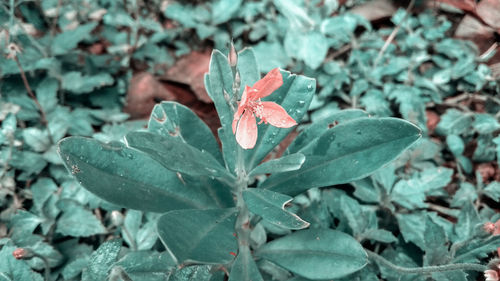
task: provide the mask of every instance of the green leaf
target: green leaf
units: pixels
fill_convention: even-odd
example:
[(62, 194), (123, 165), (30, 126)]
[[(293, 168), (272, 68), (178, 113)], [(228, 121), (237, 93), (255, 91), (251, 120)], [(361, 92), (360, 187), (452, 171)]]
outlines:
[(236, 97), (233, 97), (233, 74), (228, 62), (228, 58), (219, 51), (215, 50), (212, 52), (209, 69), (209, 73), (205, 75), (205, 87), (208, 94), (214, 103), (223, 129), (219, 131), (219, 137), (222, 143), (224, 159), (230, 171), (234, 171), (234, 161), (236, 154), (236, 140), (232, 133), (232, 125), (234, 110), (232, 107), (235, 106)]
[(42, 281), (43, 279), (41, 275), (31, 270), (25, 261), (15, 259), (12, 253), (17, 248), (11, 245), (4, 245), (0, 252), (0, 280), (5, 281), (29, 280), (30, 281)]
[(314, 122), (305, 128), (294, 140), (287, 149), (287, 153), (293, 153), (301, 151), (305, 149), (310, 146), (314, 145), (317, 140), (319, 135), (321, 135), (328, 130), (341, 123), (363, 117), (368, 117), (368, 115), (365, 111), (354, 109), (349, 109), (336, 112), (328, 116)]
[(500, 200), (500, 182), (494, 181), (493, 181), (485, 187), (483, 191), (485, 195), (492, 199), (496, 202), (499, 202)]
[(44, 111), (48, 113), (54, 110), (58, 104), (57, 93), (59, 85), (57, 80), (53, 78), (45, 78), (36, 88), (36, 95), (39, 102)]
[(39, 129), (35, 127), (31, 127), (24, 129), (22, 132), (25, 143), (31, 147), (34, 151), (39, 152), (43, 152), (49, 149), (51, 145), (51, 141), (50, 140), (49, 135), (46, 129)]
[(339, 231), (328, 229), (309, 229), (295, 232), (266, 244), (258, 250), (257, 255), (299, 275), (306, 278), (315, 280), (340, 278), (357, 271), (363, 268), (367, 263), (367, 255), (363, 248), (355, 239), (348, 235)]
[(176, 271), (169, 277), (168, 281), (195, 281), (193, 280), (200, 281), (224, 281), (225, 273), (221, 270), (220, 270), (219, 266), (199, 265), (194, 265), (192, 266), (187, 266), (180, 269)]
[(90, 22), (90, 23), (79, 26), (76, 29), (70, 30), (60, 33), (53, 38), (51, 50), (54, 55), (62, 55), (67, 53), (71, 50), (75, 48), (79, 42), (90, 37), (90, 34), (92, 31), (98, 24), (97, 22)]
[(104, 72), (99, 74), (93, 75), (82, 75), (82, 73), (77, 71), (72, 71), (64, 74), (62, 78), (62, 88), (76, 94), (81, 94), (93, 92), (96, 88), (100, 88), (104, 86), (108, 86), (113, 84), (114, 80), (112, 76), (108, 73)]
[(224, 264), (229, 262), (235, 257), (231, 254), (237, 252), (237, 241), (234, 235), (234, 227), (236, 220), (236, 209), (231, 208), (229, 209), (189, 210), (177, 210), (168, 212), (160, 217), (157, 224), (157, 229), (161, 240), (170, 253), (175, 257), (177, 264), (189, 263), (191, 262), (209, 264)]
[(127, 144), (132, 147), (146, 153), (165, 167), (173, 171), (193, 176), (207, 176), (219, 178), (225, 177), (231, 179), (231, 175), (227, 171), (211, 154), (206, 151), (198, 149), (188, 144), (181, 139), (170, 135), (159, 135), (147, 132), (135, 131), (137, 132), (131, 132), (126, 135)]
[(244, 191), (243, 196), (245, 202), (249, 210), (253, 213), (260, 216), (264, 219), (280, 227), (291, 229), (301, 229), (309, 227), (309, 223), (303, 220), (295, 214), (285, 210), (285, 205), (293, 200), (292, 197), (267, 190), (252, 188)]
[(229, 21), (232, 17), (239, 9), (241, 5), (242, 1), (243, 0), (217, 0), (212, 3), (212, 21), (214, 25), (216, 25)]
[(284, 43), (285, 50), (289, 56), (302, 60), (303, 60), (306, 65), (313, 69), (316, 69), (320, 67), (324, 60), (328, 51), (328, 42), (324, 35), (319, 32), (315, 31), (310, 31), (302, 32), (299, 30), (289, 30), (286, 35)]
[(448, 109), (445, 114), (441, 116), (440, 122), (438, 124), (436, 128), (436, 133), (446, 136), (452, 134), (459, 135), (465, 132), (469, 129), (473, 122), (472, 115), (468, 113), (464, 113), (455, 109)]
[(188, 108), (176, 102), (162, 102), (162, 103), (155, 105), (148, 123), (148, 131), (165, 136), (172, 136), (178, 138), (188, 144), (201, 150), (205, 150), (214, 156), (221, 164), (223, 163), (222, 156), (219, 146), (208, 126), (194, 113)]
[(424, 265), (437, 265), (446, 264), (449, 260), (447, 244), (448, 240), (444, 229), (440, 225), (436, 223), (427, 215), (425, 225), (424, 240), (425, 246)]
[(300, 153), (295, 153), (297, 154), (292, 154), (281, 157), (277, 159), (273, 159), (265, 162), (261, 164), (255, 168), (249, 173), (249, 177), (262, 174), (273, 173), (273, 174), (278, 173), (297, 170), (301, 167), (305, 160), (305, 156)]
[(306, 155), (306, 160), (299, 170), (270, 176), (260, 187), (294, 196), (312, 187), (321, 187), (350, 182), (367, 176), (382, 166), (391, 161), (420, 138), (420, 130), (412, 124), (403, 120), (392, 118), (359, 118), (352, 121), (337, 125), (320, 136), (314, 146), (301, 152)]
[(273, 2), (279, 12), (283, 14), (289, 21), (292, 26), (296, 29), (298, 28), (304, 30), (308, 30), (315, 25), (314, 21), (310, 18), (304, 8), (298, 5), (298, 2), (293, 2), (281, 0), (274, 0)]
[[(315, 91), (316, 84), (314, 79), (303, 76), (292, 74), (286, 71), (281, 71), (283, 78), (283, 85), (272, 94), (262, 100), (268, 101), (272, 101), (282, 106), (296, 122), (300, 122), (306, 113)], [(255, 146), (253, 149), (245, 151), (246, 166), (249, 171), (260, 163), (270, 151), (282, 141), (294, 128), (279, 128), (269, 125), (258, 125), (258, 138)]]
[(456, 157), (460, 156), (464, 152), (465, 146), (464, 142), (463, 141), (459, 136), (455, 135), (448, 135), (446, 138), (446, 142), (450, 150), (453, 154)]
[(170, 253), (166, 252), (159, 253), (152, 251), (133, 251), (128, 253), (113, 265), (122, 267), (132, 280), (168, 280), (168, 271), (175, 267), (175, 262)]
[(66, 236), (81, 237), (86, 237), (98, 234), (106, 233), (106, 229), (93, 213), (77, 202), (69, 199), (64, 199), (57, 202), (57, 207), (63, 212), (61, 217), (58, 218), (56, 232)]
[(488, 114), (484, 113), (479, 113), (474, 115), (474, 120), (473, 125), (474, 129), (478, 131), (478, 133), (483, 134), (490, 134), (499, 129), (500, 125), (493, 115)]
[(108, 276), (108, 273), (112, 266), (116, 261), (121, 248), (122, 243), (120, 239), (114, 239), (101, 244), (96, 251), (92, 253), (87, 268), (83, 271), (82, 280), (85, 281), (99, 281), (106, 280)]
[(214, 200), (217, 200), (204, 192), (200, 187), (192, 186), (186, 187), (174, 172), (167, 169), (143, 153), (116, 143), (108, 144), (103, 144), (95, 140), (79, 137), (70, 137), (62, 140), (59, 144), (59, 152), (67, 168), (73, 175), (87, 190), (108, 201), (129, 208), (157, 212), (164, 212), (176, 209), (205, 208), (212, 208), (217, 206)]
[(411, 179), (407, 180), (403, 179), (396, 183), (390, 196), (392, 201), (408, 209), (420, 208), (424, 208), (427, 206), (424, 202), (427, 195), (443, 195), (442, 190), (451, 180), (453, 175), (453, 171), (454, 170), (442, 167), (433, 167), (423, 171), (423, 172), (416, 174)]
[(255, 262), (253, 259), (252, 255), (246, 246), (243, 251), (240, 250), (233, 264), (232, 264), (230, 273), (229, 277), (229, 281), (239, 281), (243, 280), (254, 281), (264, 281)]
[(238, 58), (237, 67), (240, 78), (240, 89), (239, 93), (240, 97), (245, 88), (245, 86), (251, 86), (255, 84), (260, 78), (260, 74), (257, 61), (256, 56), (252, 48), (246, 48), (238, 53)]

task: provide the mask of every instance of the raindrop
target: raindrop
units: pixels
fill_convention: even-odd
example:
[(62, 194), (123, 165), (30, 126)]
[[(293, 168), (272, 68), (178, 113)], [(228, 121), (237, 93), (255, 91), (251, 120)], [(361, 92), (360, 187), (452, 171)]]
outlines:
[(309, 84), (307, 87), (308, 90), (312, 90), (313, 87), (312, 84)]
[(302, 100), (297, 103), (301, 104), (305, 104), (305, 101)]
[(361, 130), (358, 130), (355, 132), (359, 135), (361, 135), (362, 131), (361, 133)]

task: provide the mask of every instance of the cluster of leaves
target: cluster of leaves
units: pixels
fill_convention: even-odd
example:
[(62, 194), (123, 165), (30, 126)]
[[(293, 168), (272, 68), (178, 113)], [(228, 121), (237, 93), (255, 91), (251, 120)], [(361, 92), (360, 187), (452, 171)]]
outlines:
[[(497, 220), (494, 203), (500, 196), (500, 183), (476, 170), (479, 163), (500, 164), (500, 153), (498, 84), (471, 42), (449, 38), (452, 23), (445, 17), (426, 12), (413, 17), (401, 9), (390, 19), (398, 28), (393, 43), (384, 48), (385, 39), (395, 28), (376, 29), (366, 20), (335, 0), (319, 1), (170, 1), (165, 7), (158, 1), (142, 1), (144, 6), (137, 6), (136, 1), (17, 1), (3, 1), (0, 11), (0, 48), (5, 56), (0, 56), (0, 164), (0, 193), (1, 219), (7, 226), (0, 226), (0, 277), (13, 280), (41, 280), (45, 262), (38, 257), (23, 261), (16, 261), (11, 254), (16, 247), (27, 247), (47, 259), (54, 280), (103, 280), (109, 276), (119, 280), (222, 280), (225, 275), (220, 266), (204, 265), (176, 269), (176, 265), (197, 252), (206, 253), (203, 247), (187, 253), (178, 244), (174, 259), (158, 240), (156, 230), (157, 212), (188, 208), (227, 208), (233, 206), (231, 193), (216, 179), (225, 170), (208, 171), (203, 181), (196, 175), (188, 175), (197, 168), (183, 170), (177, 188), (188, 201), (180, 200), (176, 208), (159, 200), (166, 195), (129, 190), (139, 201), (117, 202), (117, 193), (97, 194), (113, 202), (146, 212), (127, 209), (123, 218), (121, 207), (103, 200), (84, 189), (66, 171), (56, 151), (56, 143), (66, 135), (91, 136), (110, 145), (80, 138), (83, 146), (91, 143), (94, 147), (80, 151), (82, 157), (96, 155), (96, 163), (110, 163), (88, 178), (97, 185), (118, 186), (116, 178), (105, 182), (101, 172), (126, 158), (135, 160), (126, 171), (138, 171), (137, 167), (163, 170), (159, 182), (153, 174), (148, 185), (157, 186), (180, 177), (119, 143), (127, 132), (142, 127), (145, 122), (124, 122), (128, 116), (120, 111), (133, 68), (159, 73), (179, 56), (210, 43), (227, 53), (227, 43), (232, 38), (238, 48), (253, 45), (259, 71), (266, 72), (278, 66), (316, 78), (320, 91), (298, 113), (313, 124), (301, 127), (302, 133), (288, 149), (284, 162), (269, 164), (253, 172), (262, 180), (265, 174), (284, 165), (284, 170), (303, 165), (296, 152), (311, 150), (307, 143), (326, 128), (344, 120), (363, 117), (366, 113), (358, 110), (340, 111), (344, 107), (358, 107), (375, 116), (401, 116), (424, 129), (424, 139), (395, 162), (370, 177), (331, 189), (299, 188), (286, 193), (281, 184), (272, 191), (290, 194), (277, 198), (272, 207), (263, 203), (268, 194), (248, 193), (245, 200), (258, 203), (251, 211), (256, 214), (265, 206), (281, 212), (283, 203), (295, 196), (286, 218), (297, 214), (314, 229), (335, 229), (349, 234), (367, 248), (380, 250), (382, 256), (396, 264), (409, 267), (469, 262), (487, 263), (486, 257), (500, 245), (498, 237), (485, 237), (479, 226), (484, 222)], [(163, 104), (155, 109), (148, 126), (151, 133), (168, 136), (175, 127), (197, 126), (182, 131), (185, 141), (203, 142), (203, 149), (215, 157), (208, 162), (196, 161), (193, 167), (219, 167), (225, 162), (232, 170), (236, 164), (225, 158), (231, 148), (224, 147), (224, 158), (204, 125), (188, 110), (179, 105)], [(305, 240), (315, 240), (319, 232), (291, 235), (293, 228), (276, 225), (268, 218), (255, 224), (251, 234), (252, 248), (256, 249), (281, 236), (274, 247), (279, 251)], [(469, 272), (434, 273), (430, 276), (404, 275), (382, 265), (372, 263), (344, 280), (428, 280), (475, 280), (477, 274)], [(265, 280), (306, 280), (291, 273), (318, 279), (322, 271), (307, 273), (294, 271), (282, 261), (291, 255), (286, 251), (280, 257), (258, 260), (257, 266)], [(11, 55), (10, 42), (22, 50), (15, 54), (46, 116), (46, 125), (41, 121), (40, 109), (27, 94), (19, 67)], [(211, 214), (226, 220), (220, 232), (232, 239), (232, 213)], [(443, 115), (436, 129), (427, 127), (429, 109)], [(171, 219), (162, 219), (164, 229), (170, 229), (182, 215), (173, 212)], [(234, 244), (225, 244), (224, 250), (224, 262), (232, 260), (227, 251), (234, 251)], [(196, 212), (191, 231), (198, 231), (196, 223), (208, 221)], [(67, 167), (77, 176), (86, 164), (80, 161), (79, 165)], [(238, 264), (252, 260), (248, 253), (243, 253)], [(221, 131), (226, 140), (232, 137), (230, 127)], [(279, 138), (274, 135), (264, 145), (274, 146)], [(247, 85), (258, 79), (254, 76), (240, 82)], [(116, 159), (109, 156), (117, 151), (126, 151)], [(174, 118), (173, 123), (163, 122), (163, 116)], [(194, 241), (192, 236), (170, 238)], [(481, 105), (480, 113), (467, 106)], [(162, 239), (169, 249), (174, 242)], [(183, 190), (184, 184), (194, 187), (191, 191)], [(290, 225), (300, 225), (301, 221), (291, 220)], [(132, 180), (123, 186), (139, 184)], [(111, 236), (124, 238), (107, 241)], [(365, 1), (347, 1), (351, 5)], [(317, 244), (315, 250), (326, 246)]]

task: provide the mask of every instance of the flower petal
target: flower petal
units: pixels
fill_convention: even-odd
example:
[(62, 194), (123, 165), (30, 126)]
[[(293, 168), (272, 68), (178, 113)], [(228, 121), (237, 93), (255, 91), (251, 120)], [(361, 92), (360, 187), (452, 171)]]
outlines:
[(277, 104), (273, 102), (262, 102), (263, 109), (261, 118), (266, 122), (268, 122), (272, 125), (276, 127), (283, 128), (288, 128), (298, 124), (289, 114), (288, 114), (284, 108)]
[[(237, 127), (235, 135), (236, 136), (236, 140), (241, 147), (245, 149), (250, 149), (254, 147), (256, 143), (258, 132), (256, 121), (256, 119), (252, 112), (248, 110), (245, 110), (238, 123), (237, 122)], [(234, 122), (233, 125), (234, 127)]]
[(244, 111), (247, 106), (248, 101), (247, 96), (248, 91), (252, 90), (251, 89), (250, 87), (246, 86), (241, 98), (240, 102), (239, 100), (237, 111), (235, 113), (233, 117), (233, 121), (232, 126), (233, 134), (235, 134), (237, 124), (242, 115)]
[(265, 97), (269, 95), (280, 87), (281, 87), (283, 83), (283, 79), (281, 74), (279, 68), (276, 68), (272, 70), (266, 75), (252, 86), (252, 90), (257, 90), (254, 92), (249, 93), (250, 100), (254, 100)]

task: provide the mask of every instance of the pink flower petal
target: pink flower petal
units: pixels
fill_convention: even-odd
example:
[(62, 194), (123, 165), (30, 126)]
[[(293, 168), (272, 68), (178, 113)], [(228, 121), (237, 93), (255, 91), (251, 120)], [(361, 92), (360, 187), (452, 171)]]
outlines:
[(241, 106), (241, 102), (240, 102), (236, 112), (235, 112), (233, 117), (232, 128), (233, 134), (235, 134), (238, 122), (240, 119), (245, 109), (245, 107)]
[(263, 109), (262, 112), (262, 118), (265, 122), (269, 122), (273, 126), (281, 128), (288, 128), (297, 125), (296, 121), (288, 114), (284, 108), (277, 104), (273, 102), (262, 102)]
[(265, 97), (269, 95), (280, 87), (281, 87), (283, 83), (283, 79), (281, 74), (279, 68), (274, 68), (276, 69), (271, 70), (267, 75), (258, 81), (253, 85), (252, 89), (256, 90), (258, 91), (249, 93), (249, 99), (254, 100)]
[[(238, 143), (242, 148), (246, 149), (250, 149), (254, 147), (256, 143), (258, 132), (256, 121), (256, 119), (252, 112), (248, 110), (245, 110), (238, 123), (237, 122), (237, 127), (235, 135), (236, 135), (236, 139)], [(234, 127), (234, 122), (233, 125)]]

